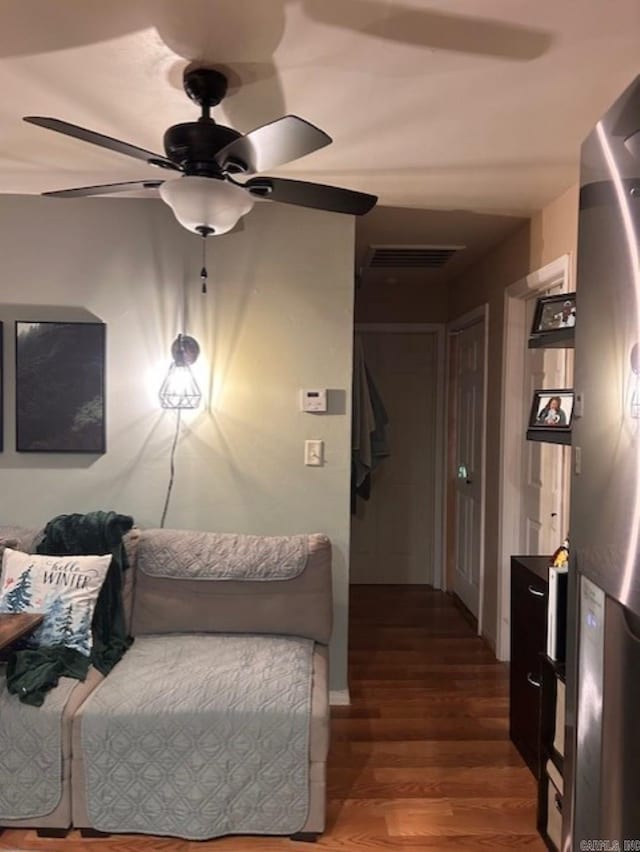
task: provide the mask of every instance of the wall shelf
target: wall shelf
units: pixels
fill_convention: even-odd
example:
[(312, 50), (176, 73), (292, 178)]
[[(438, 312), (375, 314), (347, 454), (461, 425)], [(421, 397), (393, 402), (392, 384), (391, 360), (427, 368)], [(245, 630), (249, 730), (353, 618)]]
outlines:
[(571, 445), (571, 434), (570, 430), (555, 431), (551, 428), (547, 427), (542, 429), (528, 429), (526, 435), (527, 440), (548, 443), (566, 445)]
[(530, 336), (528, 342), (528, 348), (574, 348), (575, 334), (575, 327), (558, 329), (547, 332), (539, 332)]

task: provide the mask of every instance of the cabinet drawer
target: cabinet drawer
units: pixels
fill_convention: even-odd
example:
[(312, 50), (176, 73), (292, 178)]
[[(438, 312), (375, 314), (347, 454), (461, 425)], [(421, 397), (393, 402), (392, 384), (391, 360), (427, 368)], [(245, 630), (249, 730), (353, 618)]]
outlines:
[(513, 559), (511, 575), (511, 657), (510, 680), (510, 735), (526, 762), (537, 778), (539, 770), (539, 717), (540, 711), (541, 655), (546, 649), (547, 601), (548, 583)]
[(537, 670), (539, 665), (538, 656), (546, 650), (546, 640), (548, 585), (538, 577), (515, 562), (512, 570), (511, 579), (511, 660), (524, 668), (533, 666)]

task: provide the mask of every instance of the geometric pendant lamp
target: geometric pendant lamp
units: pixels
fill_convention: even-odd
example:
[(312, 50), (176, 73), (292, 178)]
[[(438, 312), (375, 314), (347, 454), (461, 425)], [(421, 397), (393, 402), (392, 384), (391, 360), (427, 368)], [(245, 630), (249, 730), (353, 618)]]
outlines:
[(200, 404), (202, 395), (198, 385), (191, 371), (190, 365), (194, 363), (198, 356), (200, 350), (197, 342), (194, 338), (187, 335), (178, 334), (172, 345), (171, 350), (173, 361), (159, 391), (159, 398), (162, 407), (166, 409), (196, 409)]

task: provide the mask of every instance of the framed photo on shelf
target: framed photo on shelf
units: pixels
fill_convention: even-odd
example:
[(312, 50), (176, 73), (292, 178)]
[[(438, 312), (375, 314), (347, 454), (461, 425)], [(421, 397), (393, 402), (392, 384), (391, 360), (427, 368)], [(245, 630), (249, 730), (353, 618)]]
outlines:
[(83, 322), (34, 322), (16, 321), (16, 451), (21, 452), (81, 453), (103, 454), (106, 450), (105, 443), (105, 325), (101, 323)]
[[(542, 432), (569, 432), (571, 428), (574, 404), (574, 389), (546, 390), (534, 390), (528, 427), (529, 431), (535, 430)], [(548, 440), (542, 436), (539, 440)]]
[(574, 328), (576, 324), (576, 292), (564, 293), (546, 297), (541, 297), (537, 301), (531, 334), (535, 335), (551, 333), (569, 328)]

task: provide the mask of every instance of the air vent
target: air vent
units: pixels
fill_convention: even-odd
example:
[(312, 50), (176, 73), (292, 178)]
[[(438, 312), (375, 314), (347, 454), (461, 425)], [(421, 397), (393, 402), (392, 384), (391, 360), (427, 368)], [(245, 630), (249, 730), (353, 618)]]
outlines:
[(438, 269), (442, 267), (457, 253), (465, 248), (464, 246), (410, 245), (388, 245), (386, 246), (370, 246), (365, 261), (365, 268), (372, 269)]

